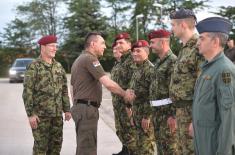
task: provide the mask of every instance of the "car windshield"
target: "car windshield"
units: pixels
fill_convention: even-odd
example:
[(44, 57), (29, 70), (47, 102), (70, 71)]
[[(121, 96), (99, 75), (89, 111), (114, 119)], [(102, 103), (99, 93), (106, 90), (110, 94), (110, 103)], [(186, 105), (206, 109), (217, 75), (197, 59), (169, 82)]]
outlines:
[(30, 60), (16, 60), (14, 64), (13, 63), (13, 67), (26, 67), (28, 64), (32, 62), (32, 60), (28, 59)]

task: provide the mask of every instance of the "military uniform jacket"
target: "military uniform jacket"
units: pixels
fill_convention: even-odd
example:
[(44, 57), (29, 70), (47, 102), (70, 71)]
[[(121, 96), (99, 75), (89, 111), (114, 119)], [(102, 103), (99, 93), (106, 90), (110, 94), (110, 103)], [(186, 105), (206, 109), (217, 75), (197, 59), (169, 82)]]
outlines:
[[(129, 51), (129, 53), (122, 56), (121, 58), (121, 62), (118, 63), (112, 71), (111, 76), (112, 80), (113, 80), (120, 85), (119, 86), (125, 90), (126, 89), (129, 87), (129, 83), (131, 79), (133, 72), (133, 66), (134, 62), (130, 53)], [(117, 95), (113, 95), (113, 102), (124, 102), (123, 98)]]
[[(169, 86), (171, 77), (171, 73), (175, 62), (177, 58), (172, 52), (173, 51), (168, 51), (168, 54), (163, 58), (165, 59), (161, 60), (159, 58), (156, 60), (156, 64), (154, 66), (154, 72), (152, 77), (152, 81), (150, 87), (150, 100), (159, 100), (169, 98)], [(166, 110), (167, 113), (164, 114), (171, 113), (173, 113), (169, 110)], [(165, 106), (160, 106), (163, 107)], [(161, 107), (156, 107), (159, 108)]]
[(195, 149), (196, 155), (232, 155), (232, 150), (234, 155), (235, 139), (235, 66), (222, 52), (211, 61), (209, 62), (205, 62), (202, 66), (202, 72), (197, 81), (195, 88), (194, 98), (193, 105), (193, 116), (194, 138)]
[(44, 116), (53, 117), (62, 116), (62, 111), (66, 112), (70, 111), (70, 106), (68, 94), (67, 82), (66, 73), (61, 64), (53, 59), (51, 64), (47, 63), (40, 58), (38, 58), (29, 65), (25, 74), (23, 96), (24, 103), (27, 115), (30, 116), (35, 115), (40, 116)]
[(234, 63), (235, 63), (235, 47), (234, 47), (230, 49), (228, 49), (225, 51), (225, 55)]
[(198, 50), (196, 47), (197, 40), (196, 36), (193, 36), (182, 48), (179, 53), (177, 61), (175, 63), (172, 74), (170, 85), (170, 97), (173, 101), (177, 101), (184, 100), (191, 101), (193, 97), (193, 93), (194, 87), (198, 73), (199, 73), (199, 67), (203, 60), (202, 56), (198, 54)]
[[(113, 67), (111, 71), (111, 79), (114, 79), (112, 80), (116, 79), (117, 81), (116, 77), (118, 76), (121, 65), (121, 62), (116, 61), (114, 66)], [(114, 106), (116, 106), (115, 103), (116, 105), (115, 99), (118, 98), (118, 95), (117, 95), (113, 93), (111, 93)]]
[(152, 113), (152, 109), (149, 102), (149, 88), (151, 81), (151, 77), (153, 74), (153, 65), (149, 60), (145, 60), (143, 64), (136, 64), (136, 69), (135, 69), (132, 77), (130, 83), (130, 89), (133, 89), (135, 93), (136, 97), (133, 103), (133, 108), (134, 118), (137, 118), (138, 122), (139, 120), (138, 124), (142, 124), (140, 123), (143, 118), (150, 118)]
[(154, 67), (154, 73), (151, 84), (150, 89), (150, 99), (153, 100), (157, 100), (167, 98), (169, 97), (169, 87), (171, 75), (172, 70), (175, 62), (177, 58), (172, 52), (170, 50), (163, 60), (157, 59), (155, 64)]

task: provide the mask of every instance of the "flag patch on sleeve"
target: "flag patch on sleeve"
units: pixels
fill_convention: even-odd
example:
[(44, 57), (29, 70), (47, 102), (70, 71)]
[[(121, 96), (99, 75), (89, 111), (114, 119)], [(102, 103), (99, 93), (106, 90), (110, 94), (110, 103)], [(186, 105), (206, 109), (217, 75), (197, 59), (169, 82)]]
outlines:
[(97, 67), (101, 65), (99, 61), (98, 60), (93, 62), (92, 62), (94, 67)]

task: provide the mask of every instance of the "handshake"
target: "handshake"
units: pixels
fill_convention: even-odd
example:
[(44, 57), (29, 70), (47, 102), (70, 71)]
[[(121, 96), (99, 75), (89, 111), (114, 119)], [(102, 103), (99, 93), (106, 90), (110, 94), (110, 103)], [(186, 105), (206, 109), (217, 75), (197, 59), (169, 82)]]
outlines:
[(127, 104), (127, 102), (131, 103), (135, 100), (136, 96), (134, 92), (135, 91), (131, 89), (127, 89), (125, 92), (124, 99)]

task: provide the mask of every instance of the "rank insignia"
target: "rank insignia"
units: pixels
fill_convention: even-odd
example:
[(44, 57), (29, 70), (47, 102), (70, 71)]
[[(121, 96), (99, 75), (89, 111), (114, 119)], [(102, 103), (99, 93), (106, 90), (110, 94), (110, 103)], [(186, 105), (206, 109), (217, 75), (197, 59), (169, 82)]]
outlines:
[(222, 79), (225, 84), (230, 84), (231, 82), (231, 74), (229, 73), (222, 73)]

